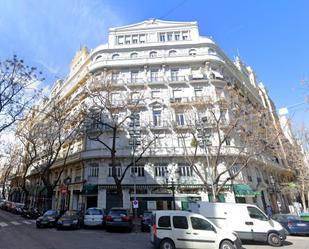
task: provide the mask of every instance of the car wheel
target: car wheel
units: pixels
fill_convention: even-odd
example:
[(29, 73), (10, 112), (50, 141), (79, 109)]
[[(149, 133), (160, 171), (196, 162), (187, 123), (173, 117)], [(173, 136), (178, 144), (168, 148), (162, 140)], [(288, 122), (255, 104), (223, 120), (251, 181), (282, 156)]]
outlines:
[(175, 249), (175, 246), (172, 240), (168, 239), (164, 239), (160, 244), (160, 249)]
[(269, 245), (276, 247), (282, 246), (282, 240), (280, 238), (278, 234), (274, 233), (270, 233), (268, 236), (268, 241)]
[(234, 246), (232, 242), (228, 240), (223, 240), (225, 241), (222, 241), (220, 245), (220, 249), (234, 249)]

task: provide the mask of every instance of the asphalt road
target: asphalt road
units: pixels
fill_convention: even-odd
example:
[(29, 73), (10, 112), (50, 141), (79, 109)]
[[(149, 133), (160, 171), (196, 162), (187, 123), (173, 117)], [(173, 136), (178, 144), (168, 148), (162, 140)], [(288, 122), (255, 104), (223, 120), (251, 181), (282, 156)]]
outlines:
[[(130, 233), (116, 232), (110, 233), (103, 230), (96, 229), (96, 230), (85, 229), (69, 231), (58, 231), (52, 228), (42, 229), (36, 229), (34, 221), (28, 220), (16, 215), (0, 210), (0, 249), (106, 249), (151, 249), (153, 248), (149, 241), (149, 233)], [(282, 248), (285, 249), (309, 249), (309, 237), (288, 237), (288, 240)], [(267, 245), (245, 244), (243, 246), (244, 249), (265, 249), (274, 248)]]

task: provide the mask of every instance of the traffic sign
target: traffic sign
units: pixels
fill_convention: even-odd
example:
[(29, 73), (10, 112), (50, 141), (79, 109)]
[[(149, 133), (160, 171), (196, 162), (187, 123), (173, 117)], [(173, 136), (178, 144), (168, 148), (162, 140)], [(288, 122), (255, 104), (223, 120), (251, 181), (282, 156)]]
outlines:
[(138, 208), (138, 200), (134, 200), (133, 203), (133, 208), (136, 209)]

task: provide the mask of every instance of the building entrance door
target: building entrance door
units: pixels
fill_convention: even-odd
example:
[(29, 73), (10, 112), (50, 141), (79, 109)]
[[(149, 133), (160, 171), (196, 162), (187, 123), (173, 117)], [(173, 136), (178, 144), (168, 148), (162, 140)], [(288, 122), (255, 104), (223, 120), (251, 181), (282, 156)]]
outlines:
[(87, 205), (86, 207), (87, 209), (93, 207), (97, 207), (97, 196), (87, 196)]

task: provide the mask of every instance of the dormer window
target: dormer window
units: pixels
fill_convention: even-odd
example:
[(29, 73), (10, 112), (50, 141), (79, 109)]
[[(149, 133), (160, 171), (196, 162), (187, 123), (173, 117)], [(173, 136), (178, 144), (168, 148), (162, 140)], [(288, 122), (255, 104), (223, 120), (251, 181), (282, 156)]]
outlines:
[(133, 35), (132, 38), (132, 44), (137, 44), (138, 42), (138, 35)]
[(119, 59), (120, 55), (118, 54), (113, 54), (112, 57), (113, 60), (118, 59)]
[(133, 59), (137, 58), (138, 54), (135, 52), (133, 53), (131, 53), (130, 58)]
[(176, 41), (180, 40), (180, 32), (175, 32), (174, 35)]
[(118, 36), (117, 43), (118, 41), (118, 45), (120, 45), (124, 44), (124, 37), (122, 36)]
[(146, 35), (144, 34), (140, 35), (139, 36), (139, 42), (141, 43), (145, 43), (146, 41)]
[(172, 41), (173, 39), (173, 33), (172, 32), (168, 32), (167, 35), (167, 41)]
[(95, 61), (96, 61), (102, 58), (102, 55), (98, 55), (95, 59)]
[(153, 51), (149, 53), (149, 57), (152, 58), (158, 57), (157, 56), (157, 52)]
[(160, 42), (165, 42), (165, 33), (161, 33), (160, 32), (159, 37)]
[(131, 42), (131, 36), (125, 36), (125, 44), (130, 44)]
[(188, 40), (189, 38), (189, 36), (188, 31), (184, 31), (186, 32), (182, 32), (182, 40)]
[(175, 50), (171, 50), (170, 52), (169, 50), (169, 55), (170, 57), (175, 56), (176, 56), (177, 52)]
[(196, 56), (197, 53), (195, 49), (190, 49), (189, 51), (189, 55), (192, 56)]

